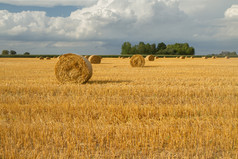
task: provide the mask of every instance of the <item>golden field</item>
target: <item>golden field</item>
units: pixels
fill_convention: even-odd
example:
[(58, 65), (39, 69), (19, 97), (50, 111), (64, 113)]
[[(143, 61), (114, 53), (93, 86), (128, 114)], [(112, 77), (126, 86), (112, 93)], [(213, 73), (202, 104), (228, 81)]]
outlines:
[(0, 158), (238, 158), (238, 58), (226, 59), (222, 58), (214, 59), (157, 59), (153, 61), (147, 61), (144, 68), (132, 68), (129, 63), (129, 59), (103, 58), (101, 64), (93, 64), (93, 75), (87, 84), (80, 85), (74, 84), (60, 84), (56, 79), (53, 69), (58, 59), (45, 60), (22, 58), (0, 58)]

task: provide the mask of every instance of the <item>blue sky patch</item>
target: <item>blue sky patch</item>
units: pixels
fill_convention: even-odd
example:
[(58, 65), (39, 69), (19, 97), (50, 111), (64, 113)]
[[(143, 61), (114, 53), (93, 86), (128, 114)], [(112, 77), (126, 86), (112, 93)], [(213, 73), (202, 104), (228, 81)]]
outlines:
[(0, 10), (7, 10), (12, 13), (16, 13), (24, 11), (45, 11), (47, 16), (50, 17), (66, 17), (70, 16), (71, 12), (75, 11), (75, 10), (79, 9), (79, 7), (71, 6), (62, 6), (46, 7), (41, 7), (25, 6), (17, 6), (8, 4), (0, 3)]

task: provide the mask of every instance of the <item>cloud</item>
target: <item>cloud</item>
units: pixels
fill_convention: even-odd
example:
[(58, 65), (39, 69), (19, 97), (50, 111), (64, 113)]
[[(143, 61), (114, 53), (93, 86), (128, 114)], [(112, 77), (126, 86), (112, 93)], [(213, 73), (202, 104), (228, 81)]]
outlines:
[[(167, 24), (179, 25), (184, 19), (185, 15), (179, 11), (176, 1), (172, 0), (167, 1), (161, 0), (149, 0), (151, 1), (144, 0), (138, 1), (126, 0), (122, 1), (110, 0), (99, 0), (97, 4), (72, 12), (70, 16), (65, 18), (61, 17), (47, 17), (45, 12), (25, 11), (18, 13), (10, 13), (6, 10), (0, 11), (0, 16), (4, 18), (0, 19), (1, 36), (5, 34), (19, 36), (27, 36), (28, 35), (35, 36), (34, 39), (45, 37), (45, 39), (57, 39), (61, 40), (65, 39), (80, 40), (87, 40), (92, 39), (96, 40), (109, 39), (119, 39), (126, 38), (130, 35), (141, 35), (142, 38), (146, 34), (151, 34), (150, 39), (155, 35), (150, 31), (152, 30), (157, 31), (158, 35), (163, 34), (163, 27)], [(175, 27), (179, 29), (179, 26)], [(171, 26), (171, 28), (175, 26)]]
[[(71, 48), (71, 50), (80, 50), (86, 52), (93, 52), (93, 50), (101, 54), (108, 52), (112, 52), (117, 46), (112, 42), (118, 43), (116, 53), (120, 48), (121, 43), (125, 41), (138, 42), (138, 41), (153, 42), (159, 42), (163, 41), (172, 42), (194, 42), (204, 41), (208, 42), (225, 36), (228, 40), (231, 36), (233, 39), (238, 37), (235, 28), (238, 24), (230, 19), (236, 18), (237, 5), (233, 5), (229, 8), (221, 9), (222, 16), (219, 15), (215, 20), (210, 16), (206, 19), (206, 13), (210, 13), (214, 10), (211, 3), (204, 0), (199, 1), (191, 0), (137, 0), (139, 1), (131, 0), (94, 0), (92, 1), (79, 1), (74, 5), (86, 5), (86, 6), (71, 13), (69, 17), (50, 17), (46, 16), (46, 12), (40, 11), (25, 11), (17, 13), (12, 13), (6, 10), (0, 10), (0, 40), (9, 40), (42, 43), (39, 47), (44, 45), (46, 49), (55, 50), (66, 50)], [(52, 1), (53, 5), (67, 5), (73, 2), (60, 0), (62, 1)], [(45, 1), (30, 1), (20, 1), (23, 2), (29, 2), (28, 5), (44, 5)], [(214, 5), (216, 9), (221, 7), (225, 2), (218, 0), (219, 4)], [(203, 11), (203, 19), (196, 16), (195, 13)], [(188, 6), (199, 6), (192, 9)], [(19, 1), (9, 1), (18, 3)], [(193, 3), (198, 5), (190, 5)], [(210, 1), (215, 2), (215, 0)]]
[(226, 10), (225, 14), (225, 18), (234, 19), (238, 19), (238, 5), (232, 5), (231, 7)]

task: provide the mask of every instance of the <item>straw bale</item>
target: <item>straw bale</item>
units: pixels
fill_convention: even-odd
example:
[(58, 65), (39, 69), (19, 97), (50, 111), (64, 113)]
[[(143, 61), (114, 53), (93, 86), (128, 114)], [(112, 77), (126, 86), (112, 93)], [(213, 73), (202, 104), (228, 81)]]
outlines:
[(137, 55), (133, 55), (130, 59), (130, 65), (133, 67), (143, 67), (145, 64), (145, 60), (143, 56), (138, 54)]
[(89, 59), (90, 55), (85, 55), (84, 57), (88, 59)]
[(89, 57), (89, 61), (93, 64), (100, 64), (101, 62), (101, 58), (102, 60), (101, 56), (96, 55), (92, 55)]
[(185, 56), (180, 56), (180, 59), (185, 59)]
[(64, 83), (76, 83), (81, 84), (85, 83), (91, 78), (92, 74), (92, 66), (90, 62), (85, 58), (82, 56), (77, 55), (75, 54), (70, 53), (62, 55), (61, 56), (55, 66), (55, 75), (59, 82)]
[(40, 60), (44, 60), (44, 57), (40, 56), (42, 57), (39, 57)]
[(147, 57), (146, 55), (146, 60), (150, 61), (154, 61), (155, 57), (152, 55), (148, 55)]

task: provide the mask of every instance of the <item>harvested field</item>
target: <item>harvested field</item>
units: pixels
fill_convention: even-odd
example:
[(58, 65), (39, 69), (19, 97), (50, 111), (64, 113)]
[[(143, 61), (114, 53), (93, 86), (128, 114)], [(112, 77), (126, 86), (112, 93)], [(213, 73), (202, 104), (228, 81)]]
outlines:
[(206, 60), (199, 58), (180, 60), (173, 58), (167, 58), (154, 61), (146, 61), (145, 67), (130, 67), (130, 59), (104, 58), (99, 65), (93, 65), (93, 77), (85, 84), (60, 84), (55, 77), (54, 69), (58, 59), (45, 60), (21, 58), (0, 58), (0, 158), (238, 158), (238, 59), (231, 58), (228, 60), (224, 58), (210, 59)]

